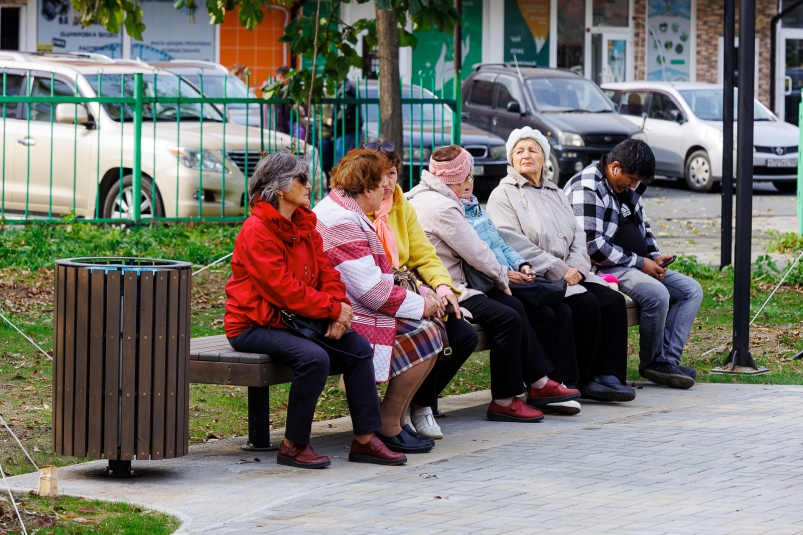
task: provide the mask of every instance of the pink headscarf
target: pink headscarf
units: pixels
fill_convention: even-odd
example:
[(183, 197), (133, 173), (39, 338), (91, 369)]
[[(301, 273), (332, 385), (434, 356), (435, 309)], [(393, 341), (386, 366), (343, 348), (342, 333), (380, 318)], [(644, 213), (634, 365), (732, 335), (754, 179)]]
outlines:
[(431, 158), (429, 165), (429, 172), (446, 184), (459, 184), (466, 178), (471, 171), (472, 167), (472, 157), (466, 150), (461, 148), (460, 154), (452, 160), (438, 162)]
[(383, 200), (379, 209), (374, 214), (375, 219), (374, 224), (377, 234), (385, 250), (387, 256), (393, 267), (399, 269), (399, 253), (395, 233), (388, 223), (388, 215), (392, 210), (394, 199), (394, 194), (388, 198)]

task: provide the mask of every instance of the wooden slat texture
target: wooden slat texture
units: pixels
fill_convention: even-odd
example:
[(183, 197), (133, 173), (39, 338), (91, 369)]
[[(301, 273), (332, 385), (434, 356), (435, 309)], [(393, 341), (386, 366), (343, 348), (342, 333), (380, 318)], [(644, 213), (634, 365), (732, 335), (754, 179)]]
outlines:
[(150, 454), (152, 381), (153, 311), (154, 272), (148, 271), (143, 271), (140, 276), (139, 323), (139, 347), (137, 381), (137, 414), (136, 457), (140, 460), (147, 460)]
[(180, 274), (179, 324), (177, 380), (176, 429), (177, 440), (176, 449), (176, 456), (185, 455), (188, 448), (188, 402), (189, 386), (187, 378), (187, 370), (190, 336), (189, 326), (190, 314), (190, 282), (191, 272), (185, 269), (176, 272)]
[(288, 383), (292, 381), (293, 373), (289, 367), (279, 363), (257, 364), (224, 363), (218, 362), (190, 361), (189, 370), (189, 379), (191, 383), (218, 384), (244, 386), (253, 386), (257, 387)]
[(63, 427), (64, 455), (73, 455), (74, 412), (75, 334), (76, 278), (76, 269), (68, 269), (66, 278), (65, 325), (64, 378), (64, 404)]
[(135, 457), (136, 437), (135, 432), (136, 412), (137, 335), (138, 297), (138, 276), (134, 270), (122, 271), (124, 293), (123, 297), (122, 340), (121, 386), (120, 459), (129, 461)]
[(119, 388), (120, 342), (121, 329), (120, 325), (121, 285), (121, 272), (117, 270), (111, 270), (106, 273), (107, 290), (106, 295), (105, 375), (104, 382), (104, 433), (103, 452), (106, 459), (119, 460), (118, 445)]
[(105, 298), (105, 274), (103, 270), (96, 269), (91, 271), (90, 324), (88, 366), (89, 372), (88, 395), (88, 428), (86, 456), (92, 458), (100, 458), (102, 453), (103, 408), (104, 340)]
[(63, 453), (63, 356), (64, 348), (65, 314), (66, 268), (57, 265), (55, 272), (55, 291), (56, 303), (54, 307), (54, 329), (55, 333), (53, 361), (53, 397), (52, 401), (53, 413), (53, 452)]
[(89, 321), (89, 298), (90, 294), (89, 277), (89, 271), (84, 268), (77, 268), (76, 318), (75, 341), (74, 394), (75, 398), (74, 413), (74, 438), (73, 455), (79, 457), (86, 457), (87, 393), (88, 359)]
[(167, 311), (168, 283), (169, 271), (156, 271), (155, 276), (154, 309), (154, 326), (153, 377), (152, 413), (151, 432), (152, 439), (151, 444), (151, 459), (164, 459), (165, 413), (165, 381), (167, 345)]
[(180, 306), (179, 297), (179, 272), (175, 270), (169, 273), (168, 300), (168, 328), (166, 402), (165, 425), (165, 458), (175, 458), (176, 446), (176, 403), (177, 369), (179, 326), (179, 310)]

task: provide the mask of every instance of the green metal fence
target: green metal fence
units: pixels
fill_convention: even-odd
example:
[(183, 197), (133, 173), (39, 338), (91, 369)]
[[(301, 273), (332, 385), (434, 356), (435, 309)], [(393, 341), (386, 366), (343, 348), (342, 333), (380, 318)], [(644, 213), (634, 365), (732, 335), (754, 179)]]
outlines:
[[(163, 71), (104, 66), (65, 75), (63, 71), (45, 73), (25, 69), (22, 63), (19, 69), (2, 69), (2, 153), (0, 157), (0, 218), (8, 223), (37, 221), (58, 222), (72, 214), (87, 222), (196, 221), (237, 221), (248, 214), (248, 182), (262, 152), (293, 151), (306, 156), (312, 170), (313, 203), (327, 195), (326, 173), (351, 148), (379, 135), (381, 128), (378, 82), (362, 78), (354, 83), (353, 92), (345, 93), (342, 83), (338, 94), (314, 103), (309, 111), (283, 98), (229, 97), (224, 78), (221, 98), (204, 89), (204, 75), (200, 71), (195, 86), (181, 77)], [(405, 134), (404, 161), (404, 188), (413, 186), (436, 146), (460, 142), (460, 98), (434, 91), (435, 81), (419, 79), (415, 82), (401, 80)], [(278, 124), (278, 116), (289, 116), (287, 124)]]

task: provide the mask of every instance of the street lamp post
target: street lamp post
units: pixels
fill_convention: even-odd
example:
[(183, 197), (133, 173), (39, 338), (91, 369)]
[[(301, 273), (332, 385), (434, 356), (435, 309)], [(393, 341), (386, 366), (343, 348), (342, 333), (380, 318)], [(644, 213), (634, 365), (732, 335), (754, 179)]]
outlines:
[(724, 268), (732, 263), (733, 234), (733, 157), (734, 65), (735, 11), (735, 0), (725, 0), (724, 27), (723, 67), (724, 77), (723, 114), (723, 142), (721, 187), (722, 191), (721, 226), (721, 260), (720, 267)]

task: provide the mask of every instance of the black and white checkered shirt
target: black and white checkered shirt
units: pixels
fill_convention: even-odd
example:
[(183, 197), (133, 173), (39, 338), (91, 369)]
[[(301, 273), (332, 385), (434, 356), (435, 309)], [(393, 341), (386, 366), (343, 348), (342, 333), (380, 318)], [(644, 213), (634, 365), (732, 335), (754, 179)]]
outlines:
[[(574, 214), (586, 234), (588, 253), (593, 264), (606, 267), (617, 266), (635, 267), (640, 269), (643, 265), (644, 259), (613, 244), (612, 240), (618, 230), (622, 207), (615, 193), (605, 178), (604, 169), (605, 156), (596, 165), (592, 164), (571, 178), (565, 186), (564, 191), (572, 205)], [(644, 236), (649, 256), (653, 259), (661, 255), (653, 233), (645, 217), (641, 197), (647, 186), (641, 183), (635, 190), (631, 190), (631, 199), (636, 211), (633, 215), (634, 222)]]

